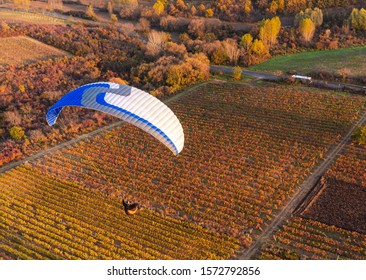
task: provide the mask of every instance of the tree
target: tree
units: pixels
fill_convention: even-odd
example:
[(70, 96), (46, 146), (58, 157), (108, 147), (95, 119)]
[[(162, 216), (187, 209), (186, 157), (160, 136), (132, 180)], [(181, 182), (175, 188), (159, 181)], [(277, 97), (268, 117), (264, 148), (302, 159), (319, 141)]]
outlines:
[(259, 63), (265, 60), (269, 57), (270, 57), (269, 52), (268, 46), (264, 44), (261, 40), (255, 39), (252, 44), (248, 52), (248, 54), (243, 56), (244, 62), (247, 66)]
[(271, 5), (270, 3), (268, 11), (273, 14), (281, 13), (284, 12), (285, 6), (284, 0), (272, 0)]
[(279, 7), (277, 0), (272, 0), (272, 1), (269, 7), (269, 12), (272, 14), (277, 14), (277, 9), (278, 11)]
[(9, 133), (12, 139), (17, 140), (23, 139), (25, 136), (24, 130), (21, 127), (17, 126), (13, 126), (13, 127), (9, 129)]
[(206, 10), (205, 16), (209, 18), (213, 17), (214, 13), (214, 11), (210, 8)]
[(206, 8), (204, 4), (200, 4), (198, 8), (200, 12), (201, 15), (204, 15), (205, 14)]
[(121, 9), (120, 12), (121, 17), (131, 17), (133, 16), (135, 12), (138, 7), (138, 0), (120, 0)]
[(360, 126), (362, 127), (358, 127), (354, 133), (353, 132), (352, 138), (354, 141), (360, 145), (366, 145), (366, 126)]
[(252, 4), (251, 0), (245, 0), (243, 10), (246, 15), (249, 15), (251, 13), (252, 9)]
[(253, 38), (251, 34), (249, 33), (245, 34), (244, 34), (241, 39), (240, 44), (245, 50), (246, 51), (248, 51), (250, 48), (253, 42)]
[(111, 14), (110, 18), (111, 18), (112, 23), (115, 24), (118, 22), (118, 19), (116, 15), (115, 14)]
[(107, 5), (107, 9), (110, 16), (111, 15), (113, 14), (113, 5), (112, 1), (108, 1)]
[(172, 55), (180, 59), (184, 59), (186, 58), (188, 54), (185, 45), (181, 44), (178, 44), (174, 42), (167, 42), (164, 46), (164, 48), (163, 48), (166, 55)]
[(233, 68), (233, 77), (232, 75), (233, 80), (239, 80), (241, 79), (242, 71), (241, 67), (237, 66)]
[(316, 27), (312, 20), (309, 18), (304, 18), (306, 19), (302, 19), (299, 24), (299, 31), (302, 36), (303, 40), (306, 42), (310, 42), (312, 39), (314, 35)]
[(146, 33), (150, 31), (150, 24), (149, 20), (148, 20), (145, 18), (140, 18), (139, 23), (139, 24), (141, 31), (145, 32)]
[(262, 26), (260, 27), (259, 36), (259, 37), (265, 45), (271, 46), (277, 43), (277, 37), (280, 31), (281, 27), (281, 22), (279, 18), (280, 17), (274, 17), (271, 19), (267, 19), (262, 22)]
[(194, 16), (196, 14), (197, 10), (195, 7), (196, 6), (192, 6), (190, 10), (192, 16)]
[(96, 21), (97, 19), (97, 17), (94, 11), (93, 5), (91, 4), (89, 4), (86, 9), (85, 15), (92, 20)]
[(278, 0), (278, 11), (281, 13), (283, 13), (285, 9), (285, 1), (283, 0)]
[(153, 10), (156, 15), (161, 15), (164, 11), (165, 7), (163, 2), (159, 0), (157, 0), (153, 6)]
[(17, 110), (13, 110), (15, 111), (6, 111), (4, 114), (4, 120), (12, 126), (15, 126), (20, 124), (22, 120), (21, 116), (20, 115)]
[(154, 31), (150, 31), (148, 35), (148, 42), (146, 47), (147, 51), (147, 54), (151, 55), (155, 55), (159, 53), (162, 49), (164, 44), (167, 42), (168, 38), (167, 34), (163, 32)]
[(123, 9), (132, 9), (132, 10), (137, 8), (138, 6), (138, 0), (120, 0), (122, 10)]
[(312, 20), (316, 27), (318, 27), (322, 25), (323, 21), (323, 14), (321, 9), (317, 8), (313, 9), (308, 8), (304, 10), (306, 11), (300, 11), (300, 13), (296, 14), (294, 21), (295, 26), (299, 26), (299, 24), (302, 19), (309, 18)]
[(230, 63), (235, 65), (237, 62), (240, 54), (240, 50), (238, 48), (236, 40), (232, 39), (229, 38), (229, 39), (224, 40), (222, 44), (225, 50)]
[(176, 89), (178, 89), (185, 85), (188, 85), (200, 81), (207, 80), (209, 77), (209, 61), (207, 57), (202, 53), (198, 53), (189, 57), (183, 62), (179, 64), (174, 64), (169, 67), (168, 72), (166, 83)]
[(2, 21), (1, 24), (1, 30), (2, 32), (6, 32), (10, 30), (10, 28), (8, 24), (4, 21)]
[(351, 73), (351, 70), (348, 68), (343, 68), (338, 71), (338, 72), (341, 76), (344, 81)]
[(255, 39), (249, 51), (249, 53), (257, 55), (267, 55), (268, 53), (268, 49), (265, 44), (261, 40)]
[(128, 82), (125, 80), (119, 77), (112, 77), (108, 80), (111, 82), (121, 84), (128, 85)]
[(205, 29), (205, 24), (204, 19), (200, 18), (191, 20), (188, 26), (188, 33), (197, 37), (198, 38), (202, 37), (204, 35)]
[(286, 11), (290, 13), (295, 13), (306, 9), (307, 5), (307, 0), (290, 0), (286, 1)]
[(42, 141), (48, 140), (47, 139), (43, 133), (40, 129), (36, 129), (31, 131), (30, 130), (29, 136), (30, 140), (35, 143)]
[(213, 64), (219, 64), (217, 65), (224, 64), (227, 58), (226, 52), (224, 48), (221, 44), (213, 51), (213, 52), (211, 56), (211, 60)]
[(184, 11), (188, 8), (187, 7), (184, 1), (185, 0), (176, 0), (176, 4), (175, 5), (179, 10)]
[(359, 10), (355, 8), (354, 8), (351, 13), (349, 20), (351, 27), (356, 30), (366, 31), (366, 10), (362, 8)]

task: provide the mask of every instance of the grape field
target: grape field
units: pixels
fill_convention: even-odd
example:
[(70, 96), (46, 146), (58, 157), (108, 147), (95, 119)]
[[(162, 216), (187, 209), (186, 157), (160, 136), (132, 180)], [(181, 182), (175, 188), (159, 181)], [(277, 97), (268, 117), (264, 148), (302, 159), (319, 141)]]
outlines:
[[(1, 243), (2, 258), (72, 258), (181, 259), (210, 259), (233, 258), (238, 251), (246, 249), (271, 221), (316, 165), (323, 159), (330, 147), (336, 144), (358, 118), (365, 107), (366, 97), (332, 93), (315, 89), (268, 84), (258, 86), (229, 83), (210, 83), (197, 88), (169, 104), (183, 125), (186, 141), (184, 151), (176, 157), (155, 139), (129, 124), (125, 124), (112, 130), (64, 148), (1, 175), (0, 180), (2, 205), (7, 209), (2, 217), (1, 234), (7, 242)], [(309, 247), (307, 256), (328, 257), (328, 249), (314, 246), (318, 239), (327, 237), (319, 233), (318, 222), (298, 217), (275, 235), (279, 248), (292, 250), (292, 244), (300, 244), (298, 256)], [(119, 202), (125, 196), (142, 204), (144, 210), (132, 218), (124, 215)], [(343, 244), (356, 248), (349, 254), (340, 256), (363, 258), (364, 235), (352, 233), (355, 237)], [(275, 245), (267, 244), (260, 258), (272, 256), (277, 259)], [(314, 239), (305, 239), (289, 232), (299, 232), (314, 235)], [(342, 235), (344, 230), (336, 229), (340, 243), (348, 239)], [(330, 233), (334, 226), (324, 226)], [(329, 256), (337, 254), (334, 247)], [(302, 228), (302, 220), (308, 222)]]

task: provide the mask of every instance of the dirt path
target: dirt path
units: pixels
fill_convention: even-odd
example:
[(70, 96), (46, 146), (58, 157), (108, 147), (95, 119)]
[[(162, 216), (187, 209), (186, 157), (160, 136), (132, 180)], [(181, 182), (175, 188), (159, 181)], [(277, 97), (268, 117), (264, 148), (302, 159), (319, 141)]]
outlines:
[(366, 124), (366, 112), (364, 112), (360, 119), (352, 126), (346, 135), (342, 138), (341, 142), (327, 153), (323, 162), (318, 165), (311, 175), (303, 182), (299, 189), (288, 202), (284, 207), (278, 214), (277, 216), (268, 226), (256, 241), (254, 241), (250, 247), (242, 254), (237, 256), (236, 259), (240, 259), (247, 260), (252, 259), (255, 255), (261, 248), (263, 244), (270, 240), (273, 235), (292, 215), (294, 211), (299, 205), (310, 191), (316, 186), (316, 183), (320, 178), (333, 163), (338, 155), (340, 154), (350, 139), (353, 132), (358, 125)]

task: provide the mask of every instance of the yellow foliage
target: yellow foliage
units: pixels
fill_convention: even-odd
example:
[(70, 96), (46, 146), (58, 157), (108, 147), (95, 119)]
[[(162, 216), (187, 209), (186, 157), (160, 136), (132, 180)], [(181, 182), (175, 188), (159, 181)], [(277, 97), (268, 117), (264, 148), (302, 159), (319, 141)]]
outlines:
[(301, 34), (305, 42), (310, 42), (312, 39), (314, 35), (315, 29), (315, 25), (311, 19), (309, 18), (305, 18), (300, 21), (299, 27), (299, 31)]
[(277, 40), (277, 37), (280, 31), (281, 27), (281, 22), (279, 17), (275, 17), (273, 18), (264, 20), (260, 29), (259, 33), (259, 37), (263, 42), (266, 45), (270, 46), (276, 44)]
[(120, 84), (128, 85), (128, 82), (118, 77), (113, 77), (108, 80), (111, 82), (112, 82)]
[(153, 6), (154, 13), (157, 15), (161, 15), (164, 11), (165, 7), (164, 8), (164, 3), (162, 1), (158, 0)]
[(209, 17), (213, 17), (214, 13), (214, 11), (210, 8), (206, 10), (205, 16), (211, 18)]

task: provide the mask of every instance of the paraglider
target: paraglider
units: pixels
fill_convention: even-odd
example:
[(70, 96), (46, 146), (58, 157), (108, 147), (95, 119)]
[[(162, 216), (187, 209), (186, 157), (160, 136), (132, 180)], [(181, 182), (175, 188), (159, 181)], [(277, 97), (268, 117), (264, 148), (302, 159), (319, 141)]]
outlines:
[(98, 82), (84, 85), (71, 91), (65, 95), (47, 110), (46, 119), (50, 126), (54, 125), (62, 109), (66, 106), (78, 106), (101, 111), (110, 114), (136, 126), (147, 132), (156, 138), (165, 145), (176, 155), (182, 151), (184, 144), (184, 136), (183, 129), (179, 121), (173, 112), (162, 102), (153, 96), (141, 90), (131, 86), (108, 82)]
[(139, 204), (137, 203), (133, 203), (129, 201), (125, 201), (123, 198), (122, 203), (124, 207), (125, 213), (128, 215), (132, 215), (136, 214), (136, 213), (140, 208)]
[[(46, 119), (50, 126), (54, 125), (60, 113), (65, 106), (76, 106), (88, 108), (108, 113), (136, 126), (148, 133), (157, 139), (172, 151), (176, 155), (182, 151), (184, 144), (184, 136), (183, 129), (178, 119), (172, 111), (162, 102), (148, 93), (134, 87), (110, 82), (98, 82), (84, 85), (73, 90), (66, 94), (51, 107), (47, 110)], [(140, 206), (136, 203), (125, 202), (123, 199), (123, 205), (127, 214), (135, 214), (138, 210)]]

